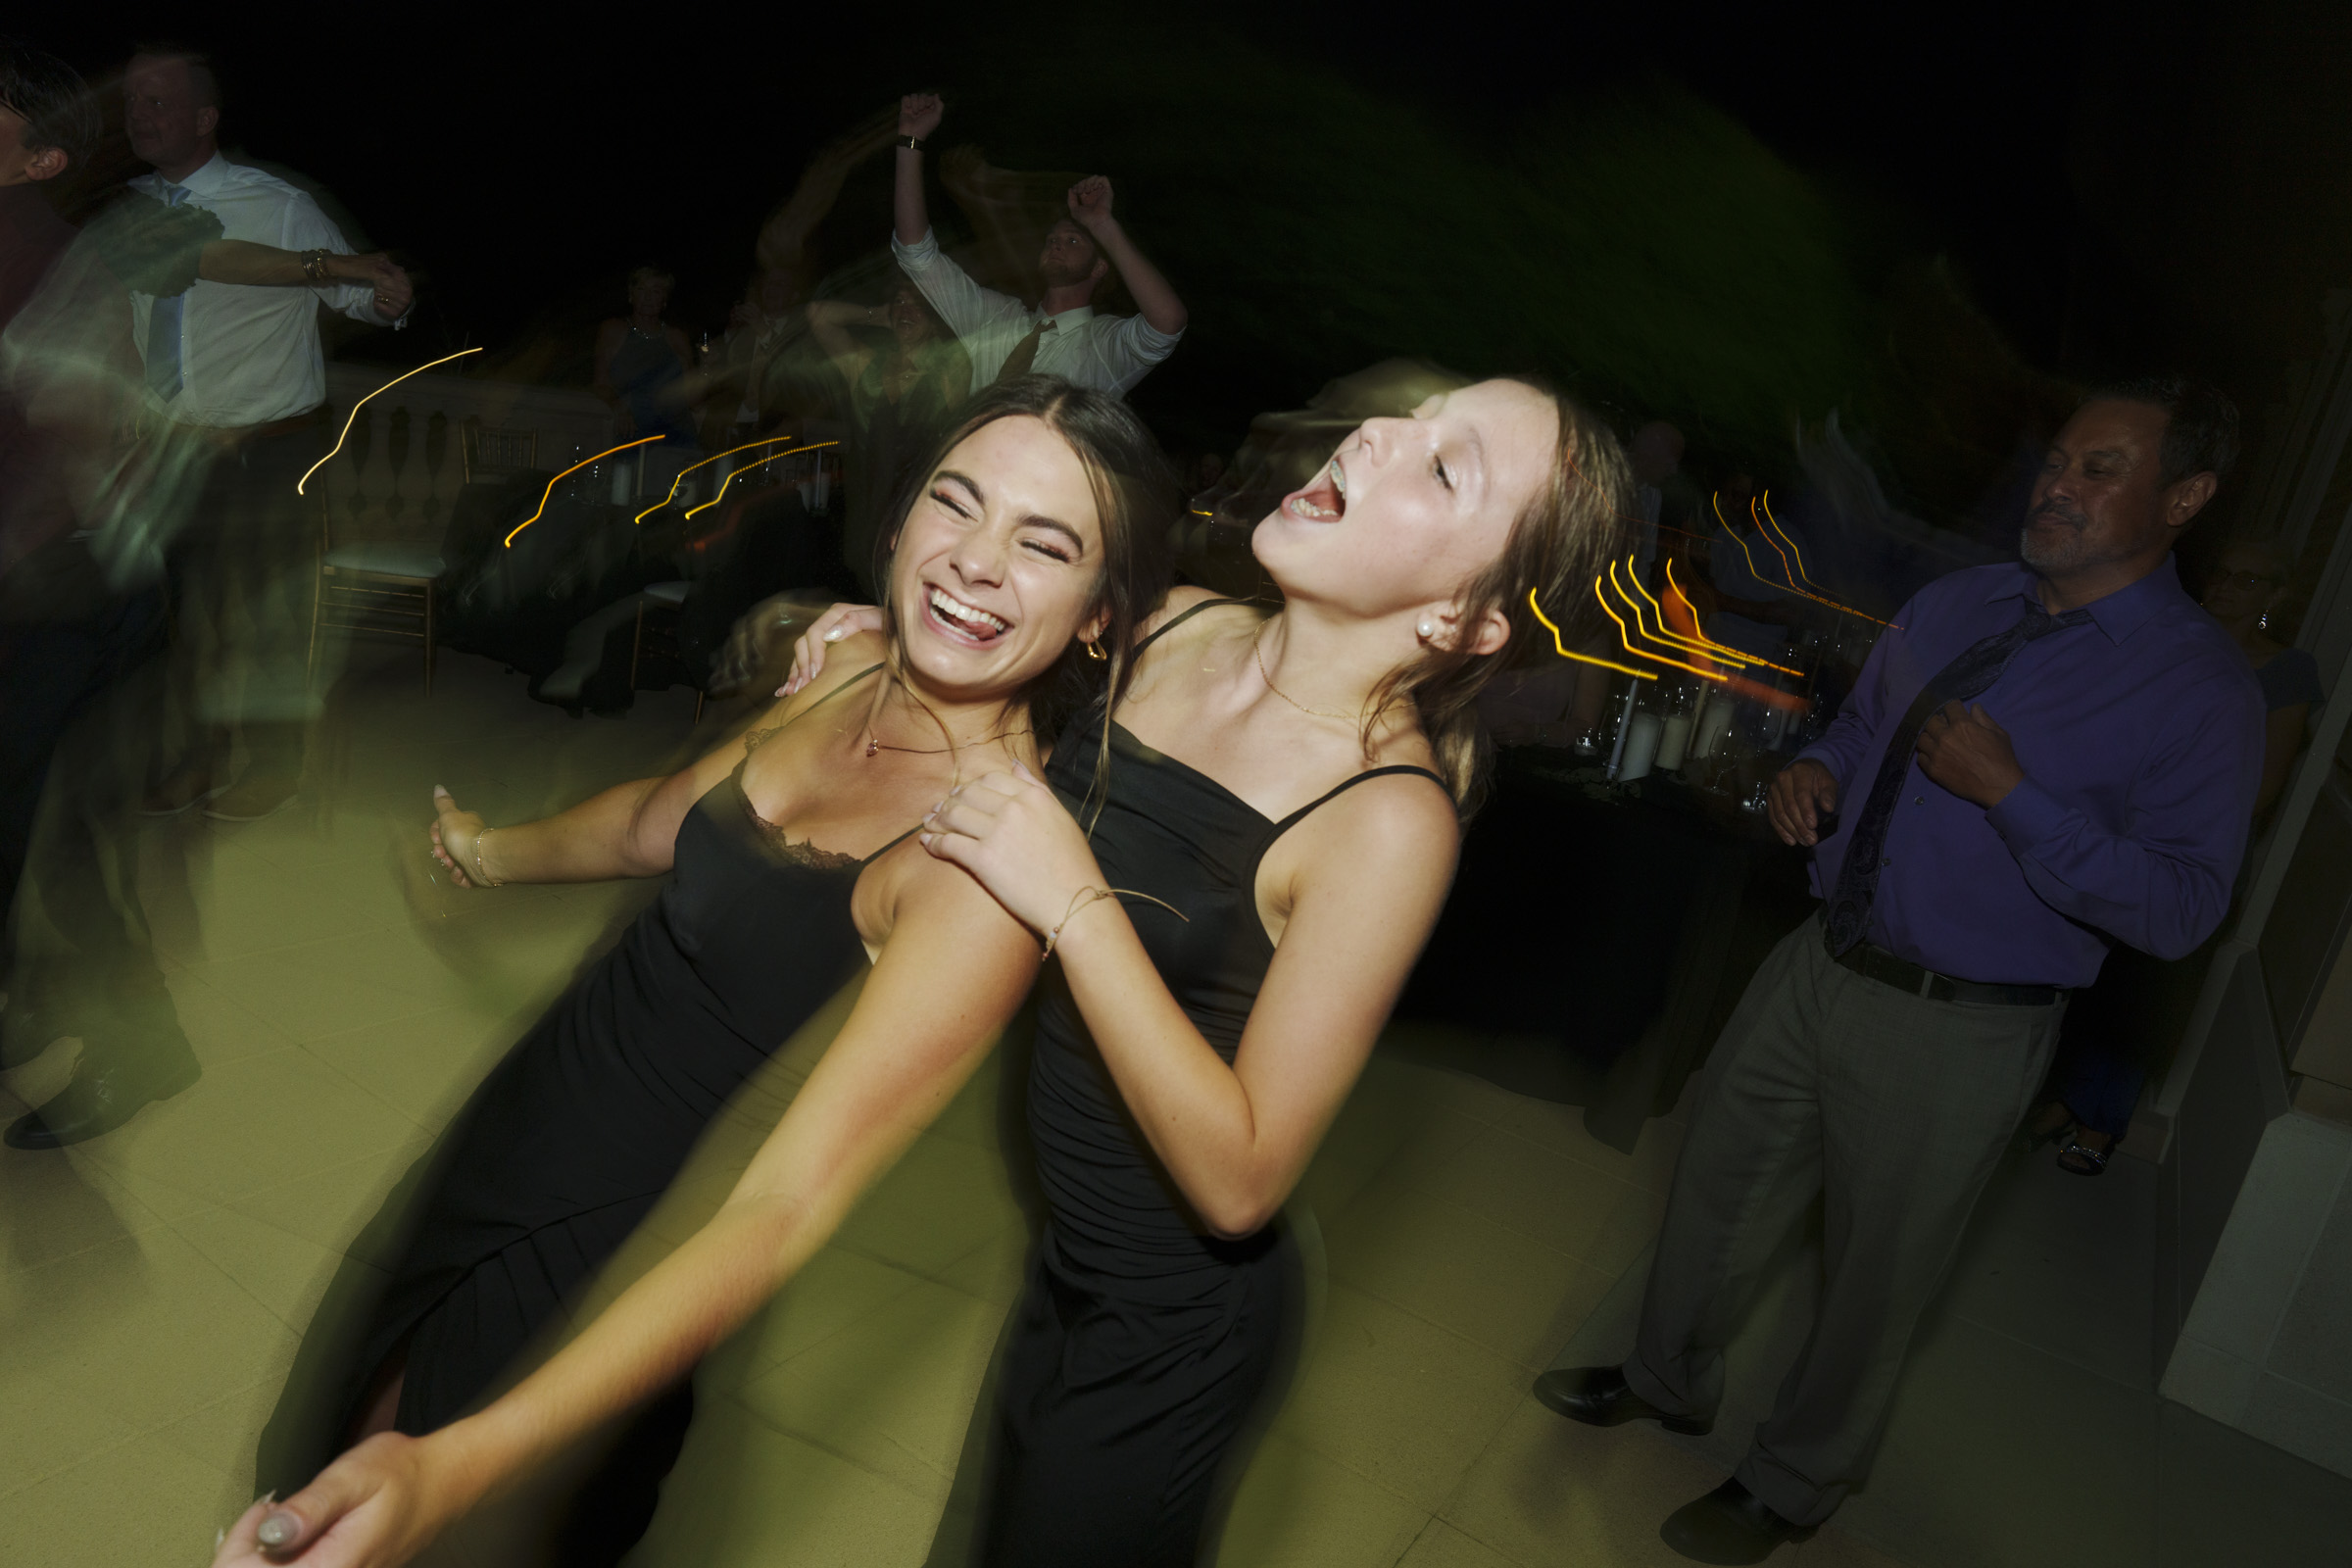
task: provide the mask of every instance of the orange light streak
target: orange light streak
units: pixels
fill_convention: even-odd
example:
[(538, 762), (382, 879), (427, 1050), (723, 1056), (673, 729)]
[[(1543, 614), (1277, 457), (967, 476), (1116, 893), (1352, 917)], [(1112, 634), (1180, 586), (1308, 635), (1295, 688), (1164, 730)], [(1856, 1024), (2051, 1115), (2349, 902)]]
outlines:
[(804, 452), (836, 446), (839, 441), (826, 441), (772, 454), (754, 463), (731, 471), (710, 501), (690, 509), (683, 515), (690, 519), (701, 512), (719, 504), (734, 478), (767, 463)]
[(1565, 646), (1561, 628), (1544, 615), (1537, 599), (1536, 590), (1531, 587), (1529, 594), (1531, 609), (1539, 620), (1553, 636), (1556, 651), (1564, 658), (1631, 675), (1639, 679), (1659, 679), (1656, 673), (1568, 650)]
[[(1787, 555), (1781, 552), (1767, 532), (1767, 541), (1781, 557), (1784, 570), (1783, 575), (1788, 579), (1786, 584), (1774, 583), (1756, 570), (1752, 556), (1744, 539), (1730, 527), (1721, 511), (1719, 492), (1712, 495), (1710, 503), (1718, 519), (1725, 531), (1739, 543), (1747, 561), (1751, 574), (1759, 581), (1776, 588), (1786, 587), (1786, 591), (1839, 612), (1892, 629), (1902, 629), (1893, 624), (1820, 595), (1797, 587), (1789, 568)], [(1751, 521), (1755, 503), (1751, 501)]]
[(307, 480), (335, 456), (342, 448), (360, 408), (372, 398), (403, 380), (455, 359), (481, 352), (480, 347), (466, 349), (418, 367), (395, 378), (354, 402), (343, 428), (329, 452), (311, 466), (297, 483), (297, 494), (306, 494)]
[(674, 500), (684, 476), (698, 468), (738, 452), (760, 446), (771, 445), (790, 438), (780, 437), (747, 443), (711, 456), (681, 468), (664, 499), (635, 515), (632, 524), (641, 524), (644, 517)]
[[(1633, 569), (1633, 557), (1628, 557), (1628, 574), (1642, 597), (1656, 611), (1661, 632), (1652, 639), (1678, 646), (1688, 651), (1743, 664), (1757, 664), (1802, 678), (1802, 672), (1706, 639), (1701, 628), (1695, 641), (1669, 630), (1663, 608), (1642, 583)], [(1639, 606), (1621, 585), (1616, 585), (1636, 611), (1637, 622), (1647, 636), (1651, 636), (1641, 617)], [(1690, 609), (1693, 627), (1698, 628), (1696, 612), (1686, 595), (1681, 595), (1687, 608)], [(1670, 583), (1672, 563), (1669, 559), (1667, 565)], [(1612, 562), (1610, 569), (1614, 586), (1614, 565)]]
[(613, 454), (639, 446), (665, 439), (664, 435), (657, 434), (612, 448), (581, 461), (555, 475), (549, 482), (539, 505), (530, 517), (525, 519), (507, 535), (502, 543), (502, 548), (511, 548), (513, 539), (542, 515), (556, 484), (571, 473)]
[(1794, 556), (1797, 575), (1802, 578), (1808, 587), (1818, 589), (1820, 585), (1813, 582), (1805, 568), (1797, 543), (1784, 525), (1780, 525), (1769, 508), (1769, 490), (1765, 490), (1760, 500), (1764, 518), (1773, 530), (1777, 531)]

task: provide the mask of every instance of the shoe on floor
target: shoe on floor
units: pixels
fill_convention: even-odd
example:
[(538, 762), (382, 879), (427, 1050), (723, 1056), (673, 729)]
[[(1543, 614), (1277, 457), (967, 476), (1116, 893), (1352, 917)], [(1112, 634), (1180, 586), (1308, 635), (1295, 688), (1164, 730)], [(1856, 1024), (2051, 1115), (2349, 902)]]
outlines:
[(151, 816), (174, 816), (201, 803), (213, 800), (224, 793), (229, 786), (214, 784), (209, 770), (185, 769), (154, 787), (140, 804), (140, 814)]
[(246, 822), (262, 820), (287, 808), (296, 800), (298, 785), (293, 781), (249, 778), (217, 795), (206, 807), (204, 813), (208, 818), (227, 822)]
[(1557, 1413), (1588, 1424), (1608, 1427), (1639, 1419), (1656, 1419), (1666, 1431), (1703, 1437), (1712, 1431), (1712, 1417), (1676, 1416), (1645, 1401), (1631, 1390), (1619, 1365), (1553, 1369), (1539, 1376), (1532, 1391), (1538, 1399)]
[(1734, 1478), (1715, 1491), (1680, 1508), (1661, 1525), (1660, 1539), (1680, 1555), (1704, 1564), (1742, 1565), (1762, 1562), (1783, 1544), (1809, 1541), (1817, 1527), (1796, 1525), (1770, 1508)]
[(95, 1058), (88, 1046), (68, 1086), (44, 1104), (16, 1120), (0, 1137), (10, 1148), (27, 1151), (54, 1150), (92, 1139), (122, 1125), (148, 1103), (171, 1098), (198, 1082), (202, 1068), (182, 1041), (165, 1047), (146, 1048), (130, 1053), (110, 1053)]

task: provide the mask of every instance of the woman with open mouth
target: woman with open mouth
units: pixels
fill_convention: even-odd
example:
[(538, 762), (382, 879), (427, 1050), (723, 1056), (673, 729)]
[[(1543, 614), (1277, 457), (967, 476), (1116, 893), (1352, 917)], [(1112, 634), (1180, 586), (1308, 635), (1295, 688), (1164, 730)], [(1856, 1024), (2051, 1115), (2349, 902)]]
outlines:
[[(1220, 1470), (1274, 1374), (1299, 1301), (1300, 1268), (1279, 1212), (1358, 1075), (1442, 905), (1483, 766), (1472, 703), (1508, 649), (1528, 647), (1538, 629), (1531, 598), (1566, 607), (1584, 596), (1631, 488), (1623, 452), (1592, 416), (1537, 384), (1506, 378), (1452, 389), (1403, 418), (1368, 420), (1256, 529), (1252, 548), (1285, 597), (1279, 612), (1182, 590), (1133, 649), (1134, 673), (1065, 728), (1042, 780), (1021, 759), (946, 792), (923, 823), (919, 850), (963, 870), (1033, 931), (1054, 962), (1041, 1007), (1029, 1105), (1048, 1229), (1004, 1350), (978, 1551), (992, 1566), (1192, 1564), (1212, 1549)], [(258, 1502), (235, 1526), (221, 1561), (385, 1565), (404, 1561), (491, 1487), (672, 1380), (761, 1303), (829, 1229), (878, 1160), (844, 1174), (792, 1146), (823, 1137), (808, 1105), (844, 1046), (839, 1042), (744, 1179), (754, 1200), (797, 1204), (812, 1218), (795, 1230), (725, 1211), (509, 1396), (422, 1441), (378, 1436), (285, 1503)], [(839, 608), (806, 639), (792, 691), (825, 688), (825, 642), (889, 623), (891, 612)], [(907, 1124), (946, 1101), (907, 1066)], [(859, 1003), (904, 979), (885, 955)]]

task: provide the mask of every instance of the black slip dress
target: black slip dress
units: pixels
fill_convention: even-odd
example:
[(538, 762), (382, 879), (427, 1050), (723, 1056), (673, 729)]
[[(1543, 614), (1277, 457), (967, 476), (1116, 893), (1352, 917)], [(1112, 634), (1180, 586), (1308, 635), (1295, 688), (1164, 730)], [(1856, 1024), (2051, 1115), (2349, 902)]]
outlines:
[[(1202, 1551), (1221, 1465), (1282, 1361), (1303, 1283), (1296, 1246), (1280, 1221), (1244, 1240), (1218, 1240), (1200, 1226), (1129, 1113), (1055, 963), (1042, 980), (1028, 1107), (1036, 1169), (1049, 1211), (1042, 1244), (1001, 1361), (990, 1478), (980, 1530), (981, 1558), (993, 1568), (1191, 1568)], [(1155, 967), (1186, 1014), (1230, 1064), (1275, 951), (1255, 907), (1256, 871), (1270, 845), (1315, 809), (1358, 783), (1398, 772), (1437, 776), (1411, 765), (1371, 768), (1276, 822), (1202, 773), (1152, 750), (1112, 722), (1107, 784), (1091, 841), (1106, 882), (1167, 900), (1186, 919), (1142, 900), (1121, 901)], [(1092, 788), (1105, 720), (1099, 711), (1071, 726), (1055, 747), (1046, 777), (1075, 809)], [(1200, 610), (1243, 601), (1214, 600), (1175, 618), (1155, 638)]]
[[(859, 872), (906, 835), (862, 859), (792, 841), (757, 813), (741, 785), (749, 755), (767, 735), (748, 735), (745, 761), (691, 808), (677, 833), (673, 874), (661, 896), (481, 1083), (437, 1152), (425, 1206), (367, 1334), (351, 1380), (347, 1423), (374, 1371), (406, 1348), (396, 1429), (416, 1436), (446, 1425), (472, 1405), (612, 1257), (677, 1175), (703, 1133), (734, 1094), (812, 1015), (869, 963), (851, 914)], [(691, 1413), (691, 1388), (682, 1388), (624, 1440), (625, 1462), (609, 1466), (592, 1532), (623, 1547), (643, 1529)], [(870, 669), (825, 698), (862, 684)]]

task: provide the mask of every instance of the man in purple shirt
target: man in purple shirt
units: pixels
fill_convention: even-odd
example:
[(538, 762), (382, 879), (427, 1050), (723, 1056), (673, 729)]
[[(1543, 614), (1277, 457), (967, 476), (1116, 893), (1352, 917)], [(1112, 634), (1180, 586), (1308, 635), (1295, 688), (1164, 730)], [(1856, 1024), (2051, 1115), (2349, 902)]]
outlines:
[(2180, 588), (2171, 549), (2212, 496), (2236, 450), (2236, 412), (2220, 393), (2175, 376), (2113, 384), (2093, 392), (2051, 444), (2020, 539), (2020, 564), (1963, 569), (1928, 585), (1894, 617), (1835, 724), (1774, 781), (1769, 816), (1786, 842), (1811, 846), (1823, 910), (1779, 945), (1748, 988), (1719, 1043), (1679, 1163), (1632, 1357), (1620, 1366), (1554, 1369), (1535, 1391), (1558, 1412), (1600, 1426), (1648, 1417), (1687, 1434), (1708, 1431), (1723, 1387), (1722, 1351), (1769, 1253), (1816, 1195), (1825, 1200), (1824, 1286), (1813, 1332), (1735, 1478), (1665, 1522), (1667, 1544), (1703, 1562), (1759, 1562), (1784, 1541), (1806, 1539), (1865, 1478), (1916, 1321), (1943, 1280), (1977, 1198), (2047, 1071), (2068, 991), (2090, 984), (2115, 941), (2169, 959), (2186, 956), (2220, 925), (2243, 850), (2262, 765), (2264, 707), (2243, 654)]

